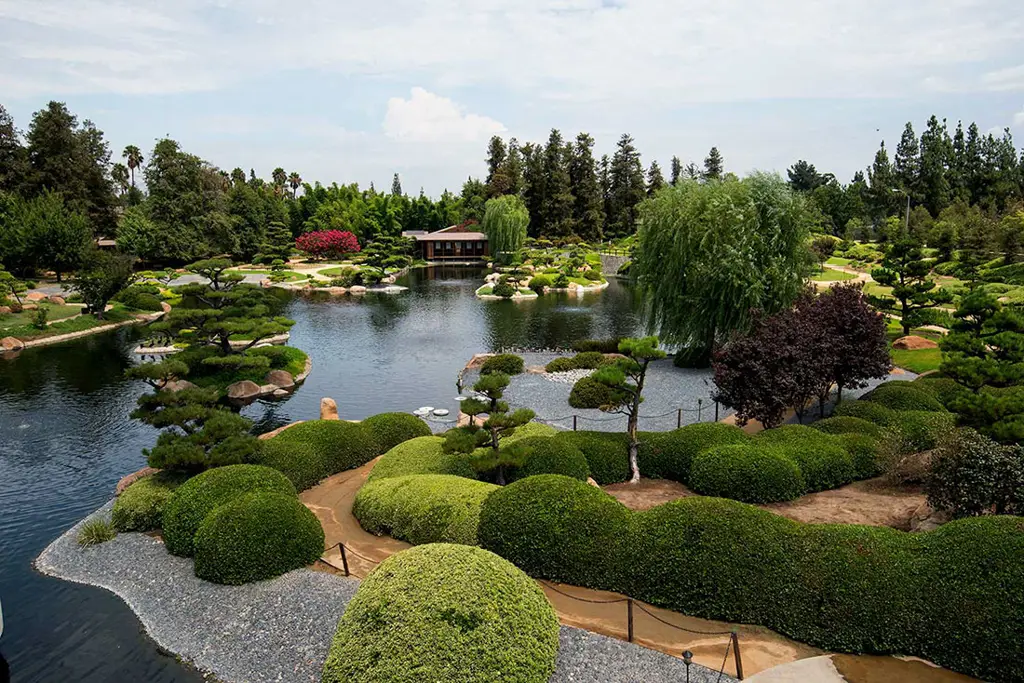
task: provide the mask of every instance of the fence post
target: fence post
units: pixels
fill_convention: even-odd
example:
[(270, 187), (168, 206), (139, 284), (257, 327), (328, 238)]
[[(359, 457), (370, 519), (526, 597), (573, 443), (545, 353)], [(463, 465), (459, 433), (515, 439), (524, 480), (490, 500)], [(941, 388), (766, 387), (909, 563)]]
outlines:
[(682, 408), (678, 408), (677, 411), (677, 429), (682, 427)]
[(715, 404), (715, 421), (718, 422), (719, 420), (719, 403), (716, 399)]
[(737, 677), (740, 681), (744, 679), (740, 649), (737, 630), (733, 630), (731, 636), (733, 647)]
[(573, 414), (573, 432), (577, 431), (577, 415)]
[(343, 543), (339, 543), (341, 554), (343, 564), (344, 574), (347, 578), (350, 574), (345, 547)]
[(698, 400), (698, 416), (697, 423), (701, 422), (702, 404), (703, 401), (701, 397)]
[(633, 602), (632, 598), (627, 598), (628, 638), (628, 642), (632, 643), (634, 636), (633, 609)]

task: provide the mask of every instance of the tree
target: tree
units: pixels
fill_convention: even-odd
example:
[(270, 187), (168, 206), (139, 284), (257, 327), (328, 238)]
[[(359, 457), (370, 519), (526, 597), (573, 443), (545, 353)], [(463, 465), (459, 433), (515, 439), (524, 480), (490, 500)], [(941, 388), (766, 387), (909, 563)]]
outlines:
[(272, 264), (278, 261), (285, 263), (290, 259), (295, 242), (287, 226), (280, 222), (276, 221), (269, 224), (262, 242), (259, 246), (259, 251), (253, 258), (253, 263)]
[(281, 195), (287, 182), (287, 173), (283, 168), (277, 167), (272, 172), (272, 176), (273, 187), (276, 195)]
[(682, 163), (678, 156), (673, 156), (671, 160), (670, 175), (670, 185), (676, 185), (681, 181), (683, 172)]
[(59, 283), (62, 274), (80, 268), (88, 251), (93, 248), (92, 232), (85, 215), (69, 210), (60, 194), (48, 191), (26, 203), (21, 219), (28, 239), (29, 246), (39, 266), (53, 270)]
[(665, 185), (665, 181), (659, 165), (655, 159), (651, 164), (647, 174), (647, 187), (646, 191), (648, 197), (652, 196)]
[(393, 180), (391, 190), (391, 194), (395, 196), (399, 197), (403, 195), (402, 187), (399, 175), (398, 173), (394, 173)]
[(25, 182), (28, 169), (28, 162), (27, 151), (22, 144), (20, 133), (15, 126), (13, 119), (2, 105), (0, 105), (0, 192), (13, 192), (21, 188)]
[(574, 200), (573, 219), (577, 236), (588, 242), (596, 242), (601, 240), (605, 221), (604, 200), (592, 153), (594, 142), (593, 138), (584, 132), (577, 136), (569, 163), (571, 190)]
[(790, 186), (796, 191), (801, 192), (810, 192), (814, 190), (825, 182), (822, 175), (817, 172), (814, 165), (802, 160), (798, 160), (787, 172)]
[(526, 239), (530, 216), (522, 200), (512, 194), (487, 200), (482, 229), (487, 236), (491, 253), (496, 262), (509, 263), (522, 247)]
[(461, 197), (463, 209), (463, 218), (467, 220), (474, 220), (478, 221), (482, 220), (487, 199), (487, 192), (486, 185), (478, 179), (470, 178), (464, 184), (462, 190)]
[(869, 187), (866, 197), (868, 211), (871, 217), (877, 222), (883, 220), (894, 212), (898, 200), (893, 191), (897, 186), (897, 179), (883, 141), (875, 156), (874, 162), (868, 171)]
[(487, 162), (488, 171), (485, 181), (488, 197), (494, 197), (509, 193), (510, 180), (504, 172), (508, 153), (504, 140), (500, 136), (494, 135), (489, 142), (487, 156)]
[(544, 170), (544, 150), (543, 146), (527, 143), (522, 149), (524, 164), (524, 185), (523, 200), (530, 216), (529, 233), (530, 237), (539, 237), (546, 233), (544, 223), (546, 195), (546, 180)]
[(682, 347), (676, 356), (677, 363), (707, 365), (714, 347), (735, 332), (747, 330), (754, 320), (754, 310), (768, 315), (790, 306), (803, 287), (803, 281), (809, 267), (806, 244), (811, 216), (801, 197), (793, 192), (778, 175), (756, 174), (741, 181), (731, 180), (709, 184), (687, 183), (667, 189), (645, 203), (633, 270), (646, 304), (645, 315), (649, 330), (658, 332), (662, 340)]
[(135, 186), (134, 174), (136, 169), (141, 167), (144, 158), (139, 148), (134, 145), (127, 145), (123, 151), (122, 156), (126, 161), (127, 166), (131, 174), (131, 186)]
[(288, 184), (291, 189), (292, 193), (292, 200), (296, 199), (297, 195), (297, 190), (302, 184), (302, 179), (299, 173), (294, 171), (289, 174), (288, 179)]
[(348, 254), (359, 252), (360, 248), (358, 240), (351, 232), (335, 230), (328, 230), (324, 231), (308, 232), (298, 237), (295, 242), (296, 248), (313, 259), (336, 259), (341, 258)]
[(131, 284), (135, 278), (133, 268), (134, 258), (128, 255), (115, 252), (97, 250), (83, 259), (87, 266), (77, 272), (70, 288), (81, 296), (87, 308), (87, 312), (95, 314), (97, 318), (102, 320), (107, 303), (119, 292)]
[(1015, 213), (1004, 216), (999, 224), (997, 237), (1003, 257), (1004, 264), (1009, 265), (1015, 263), (1018, 259), (1024, 238), (1024, 210), (1020, 210)]
[(111, 178), (118, 189), (120, 195), (123, 195), (127, 193), (130, 187), (129, 182), (129, 170), (124, 164), (116, 163), (111, 167)]
[(567, 151), (560, 132), (556, 129), (552, 129), (544, 153), (544, 180), (545, 194), (543, 207), (544, 236), (557, 237), (566, 237), (574, 233), (573, 213), (575, 200), (572, 194)]
[(896, 149), (894, 169), (897, 185), (910, 195), (912, 202), (919, 202), (921, 198), (920, 180), (921, 176), (921, 160), (919, 143), (911, 122), (907, 122), (899, 144)]
[(944, 439), (934, 451), (926, 486), (928, 502), (934, 509), (950, 512), (955, 519), (990, 514), (1005, 515), (1024, 515), (1024, 449), (1019, 444), (1001, 445), (972, 429), (967, 428), (958, 430)]
[(622, 340), (619, 344), (619, 353), (625, 357), (616, 359), (614, 363), (604, 365), (591, 375), (592, 380), (609, 388), (609, 404), (600, 407), (602, 411), (627, 415), (627, 432), (629, 440), (629, 458), (631, 473), (630, 483), (637, 483), (640, 478), (638, 459), (638, 449), (639, 445), (638, 430), (639, 411), (648, 367), (652, 361), (665, 358), (666, 353), (658, 347), (658, 337), (653, 336), (642, 338), (631, 338)]
[[(507, 468), (521, 466), (529, 454), (527, 450), (516, 444), (502, 446), (501, 439), (514, 433), (515, 429), (528, 423), (536, 416), (533, 410), (523, 408), (510, 412), (509, 405), (501, 399), (510, 382), (509, 376), (502, 373), (482, 374), (472, 388), (480, 396), (468, 399), (462, 403), (461, 411), (472, 417), (469, 425), (451, 430), (447, 433), (443, 446), (443, 451), (472, 454), (471, 463), (475, 470), (482, 472), (494, 472), (497, 485), (505, 485)], [(481, 425), (476, 424), (473, 418), (483, 414), (488, 415)], [(482, 453), (477, 452), (481, 448), (487, 449)]]
[(369, 268), (376, 271), (377, 279), (382, 279), (386, 276), (389, 269), (401, 269), (412, 263), (412, 259), (409, 253), (411, 249), (411, 240), (400, 236), (380, 236), (362, 250), (363, 259), (362, 264), (364, 268)]
[(137, 206), (127, 209), (119, 218), (116, 236), (117, 248), (125, 253), (131, 254), (143, 261), (150, 262), (159, 261), (166, 254), (164, 242), (165, 236), (148, 216), (145, 206)]
[(946, 169), (953, 164), (953, 152), (952, 145), (944, 120), (941, 125), (934, 114), (928, 121), (926, 130), (921, 134), (920, 151), (920, 169), (919, 186), (923, 205), (933, 216), (937, 216), (950, 202), (951, 189)]
[(704, 161), (704, 170), (702, 175), (705, 180), (721, 180), (724, 172), (724, 161), (722, 156), (717, 147), (712, 147), (708, 155)]
[(921, 311), (929, 309), (951, 301), (953, 297), (947, 291), (937, 288), (936, 283), (929, 276), (931, 269), (930, 263), (924, 259), (920, 248), (917, 243), (908, 239), (900, 239), (889, 246), (882, 262), (881, 267), (872, 271), (872, 278), (882, 286), (892, 287), (892, 295), (872, 296), (871, 303), (881, 310), (892, 312), (900, 317), (904, 336), (909, 334), (912, 329), (926, 323), (921, 316)]
[(644, 173), (639, 154), (633, 143), (633, 138), (627, 134), (623, 134), (618, 143), (616, 151), (611, 160), (609, 167), (609, 205), (607, 211), (607, 233), (616, 236), (624, 236), (632, 234), (636, 231), (639, 204), (646, 198), (646, 191)]
[(12, 274), (5, 270), (2, 264), (0, 264), (0, 301), (12, 299), (14, 303), (21, 304), (22, 302), (20, 296), (26, 291), (27, 287), (24, 282), (15, 278)]

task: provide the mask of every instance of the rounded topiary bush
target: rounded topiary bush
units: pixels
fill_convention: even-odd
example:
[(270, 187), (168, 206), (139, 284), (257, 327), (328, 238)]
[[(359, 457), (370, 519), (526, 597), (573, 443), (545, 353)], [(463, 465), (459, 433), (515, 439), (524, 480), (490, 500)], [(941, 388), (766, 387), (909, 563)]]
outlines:
[(618, 432), (575, 431), (559, 432), (554, 438), (570, 444), (581, 451), (586, 459), (590, 475), (598, 484), (605, 485), (622, 482), (628, 479), (630, 475), (628, 456), (628, 438), (626, 434)]
[(369, 481), (415, 474), (448, 474), (477, 480), (477, 474), (471, 465), (469, 456), (459, 453), (445, 454), (442, 449), (444, 438), (436, 436), (424, 436), (406, 441), (391, 449), (376, 462), (369, 476)]
[(875, 402), (855, 400), (845, 400), (837, 404), (833, 412), (833, 416), (847, 416), (860, 418), (879, 426), (886, 427), (897, 421), (897, 412)]
[(608, 362), (603, 353), (596, 351), (579, 352), (572, 360), (577, 369), (596, 369)]
[(506, 445), (524, 439), (536, 437), (546, 437), (553, 436), (559, 433), (557, 429), (549, 425), (534, 421), (516, 428), (511, 432), (505, 432), (505, 436), (502, 437), (501, 443)]
[(955, 425), (955, 414), (946, 412), (922, 411), (900, 411), (898, 415), (898, 419), (891, 427), (904, 437), (912, 450), (919, 452), (934, 449), (941, 436), (953, 429)]
[(866, 434), (849, 432), (836, 435), (845, 449), (850, 455), (856, 479), (867, 479), (876, 477), (882, 474), (883, 469), (881, 464), (879, 440)]
[(499, 373), (511, 376), (521, 374), (524, 369), (524, 361), (520, 356), (513, 354), (497, 354), (486, 359), (481, 367), (481, 374), (485, 375), (488, 374)]
[(549, 276), (541, 274), (542, 275), (536, 275), (529, 280), (528, 287), (535, 292), (539, 294), (543, 293), (544, 289), (552, 286), (553, 281)]
[(294, 496), (277, 493), (261, 492), (244, 495), (216, 508), (206, 516), (195, 535), (195, 573), (197, 577), (216, 583), (236, 585), (272, 578), (315, 562), (324, 551), (324, 533), (318, 518)]
[(519, 445), (528, 450), (529, 454), (521, 467), (516, 468), (509, 472), (508, 482), (540, 474), (562, 474), (585, 482), (589, 476), (589, 470), (586, 459), (581, 450), (565, 440), (558, 440), (552, 437), (529, 437), (518, 440)]
[(557, 357), (546, 364), (545, 368), (545, 372), (550, 373), (568, 372), (577, 369), (576, 363), (573, 358), (563, 357)]
[(484, 503), (478, 533), (481, 546), (497, 553), (534, 576), (589, 586), (606, 586), (615, 580), (619, 573), (630, 569), (616, 559), (617, 547), (626, 540), (629, 510), (611, 496), (595, 487), (562, 475), (540, 475), (523, 479), (493, 492)]
[(142, 532), (161, 528), (164, 507), (175, 489), (187, 479), (187, 475), (179, 474), (167, 471), (162, 471), (138, 480), (126, 488), (116, 499), (111, 514), (111, 523), (118, 532)]
[(395, 446), (410, 439), (432, 435), (429, 427), (424, 421), (412, 414), (396, 412), (375, 415), (362, 421), (362, 425), (370, 431), (380, 453), (386, 452)]
[(641, 444), (639, 454), (639, 463), (642, 475), (649, 477), (670, 479), (684, 484), (688, 482), (692, 460), (699, 453), (710, 448), (718, 446), (748, 443), (751, 438), (737, 426), (716, 422), (691, 424), (672, 431), (644, 433), (641, 438)]
[(518, 568), (487, 550), (452, 544), (432, 544), (412, 548), (388, 558), (363, 581), (340, 620), (324, 669), (322, 683), (379, 683), (416, 680), (461, 683), (481, 681), (505, 681), (509, 683), (547, 683), (553, 673), (558, 646), (559, 621), (540, 587)]
[(443, 542), (477, 545), (477, 532), (482, 505), (488, 496), (500, 487), (493, 484), (449, 475), (409, 475), (382, 479), (367, 483), (359, 491), (354, 502), (353, 513), (365, 530), (376, 535), (387, 535), (416, 544)]
[(948, 407), (955, 399), (968, 393), (967, 389), (950, 378), (934, 375), (925, 375), (913, 381), (912, 386), (928, 393), (934, 397), (944, 406)]
[(733, 499), (750, 503), (766, 503), (792, 500), (803, 494), (806, 487), (800, 468), (794, 460), (780, 452), (780, 448), (756, 444), (739, 444), (711, 448), (698, 454), (692, 461), (690, 476), (690, 486), (700, 494)]
[(861, 418), (846, 416), (837, 416), (814, 422), (811, 427), (826, 434), (837, 435), (852, 433), (865, 435), (876, 438), (880, 437), (884, 430), (878, 425)]
[(589, 376), (581, 378), (575, 382), (569, 396), (568, 402), (571, 407), (579, 409), (597, 409), (612, 402), (612, 392), (611, 388)]
[(295, 496), (295, 487), (281, 472), (268, 467), (256, 465), (231, 465), (208, 470), (190, 479), (175, 490), (165, 505), (162, 528), (166, 548), (172, 555), (191, 556), (194, 551), (193, 541), (196, 532), (208, 514), (217, 507), (248, 493), (271, 492)]
[(277, 469), (286, 475), (300, 491), (311, 487), (333, 474), (363, 465), (381, 453), (372, 430), (361, 423), (353, 423), (337, 420), (313, 420), (292, 426), (271, 439), (261, 440), (253, 458), (254, 462)]
[(932, 394), (915, 386), (911, 383), (897, 381), (882, 384), (863, 396), (861, 400), (876, 403), (896, 411), (921, 411), (944, 412), (945, 408)]
[(803, 425), (785, 425), (777, 428), (763, 431), (756, 437), (756, 441), (773, 446), (783, 455), (794, 460), (799, 467), (808, 491), (812, 492), (832, 489), (851, 482), (855, 475), (852, 459), (848, 453), (834, 436)]
[(491, 294), (494, 296), (505, 298), (510, 298), (516, 294), (516, 289), (506, 282), (500, 282), (493, 286)]

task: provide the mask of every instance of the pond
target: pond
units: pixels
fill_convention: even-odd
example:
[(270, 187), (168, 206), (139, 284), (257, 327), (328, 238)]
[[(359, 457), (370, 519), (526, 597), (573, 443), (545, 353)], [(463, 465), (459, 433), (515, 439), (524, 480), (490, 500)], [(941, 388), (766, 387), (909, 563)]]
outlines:
[[(131, 351), (138, 342), (139, 330), (125, 330), (59, 346), (27, 350), (14, 360), (0, 361), (0, 596), (6, 627), (0, 645), (13, 681), (201, 681), (202, 676), (159, 652), (127, 605), (105, 590), (66, 583), (34, 572), (30, 562), (56, 537), (109, 498), (118, 479), (146, 464), (141, 450), (154, 443), (157, 431), (127, 417), (147, 385), (123, 378), (123, 371), (136, 361)], [(294, 297), (286, 313), (296, 321), (291, 343), (305, 350), (313, 360), (313, 373), (295, 395), (283, 402), (253, 404), (243, 411), (262, 431), (296, 420), (317, 417), (321, 396), (335, 398), (342, 419), (355, 419), (390, 410), (409, 411), (424, 405), (456, 409), (456, 377), (472, 354), (507, 349), (566, 347), (578, 339), (632, 335), (638, 328), (637, 301), (628, 287), (615, 281), (604, 292), (582, 296), (554, 295), (520, 303), (480, 301), (473, 295), (484, 274), (478, 269), (447, 267), (413, 270), (403, 283), (411, 289), (400, 295), (368, 295), (362, 298)]]

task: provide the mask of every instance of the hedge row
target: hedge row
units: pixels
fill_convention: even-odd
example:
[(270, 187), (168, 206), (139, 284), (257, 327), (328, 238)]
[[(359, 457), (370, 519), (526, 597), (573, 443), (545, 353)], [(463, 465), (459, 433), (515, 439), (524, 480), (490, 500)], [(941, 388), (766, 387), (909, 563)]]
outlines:
[(394, 681), (504, 681), (508, 683), (546, 683), (554, 672), (559, 636), (559, 621), (541, 589), (522, 571), (500, 557), (479, 548), (445, 544), (431, 544), (407, 550), (388, 558), (363, 581), (341, 618), (323, 672), (322, 683), (390, 683)]
[(314, 420), (292, 426), (271, 439), (261, 440), (253, 459), (255, 463), (273, 468), (285, 474), (299, 492), (310, 488), (329, 476), (342, 471), (363, 465), (381, 453), (373, 430), (363, 424), (336, 420)]
[(686, 498), (642, 512), (631, 512), (606, 493), (568, 477), (545, 475), (518, 481), (492, 493), (484, 502), (478, 532), (480, 543), (536, 577), (621, 592), (657, 605), (706, 618), (761, 624), (816, 647), (838, 651), (916, 655), (986, 680), (1023, 681), (1024, 627), (1024, 519), (994, 516), (955, 521), (929, 533), (911, 534), (881, 527), (801, 524), (748, 505), (716, 498)]
[(580, 449), (566, 441), (547, 436), (536, 436), (519, 438), (518, 443), (530, 452), (521, 466), (510, 471), (507, 478), (509, 482), (540, 474), (562, 474), (585, 482), (590, 474), (586, 458)]
[(564, 372), (581, 369), (596, 369), (610, 361), (606, 358), (604, 354), (598, 351), (588, 351), (579, 353), (573, 357), (558, 357), (549, 362), (545, 367), (546, 372), (551, 373)]
[(413, 439), (398, 445), (387, 452), (375, 464), (368, 478), (371, 482), (383, 479), (414, 474), (447, 474), (476, 480), (477, 475), (471, 464), (468, 456), (460, 453), (447, 454), (442, 451), (443, 437), (427, 436)]

